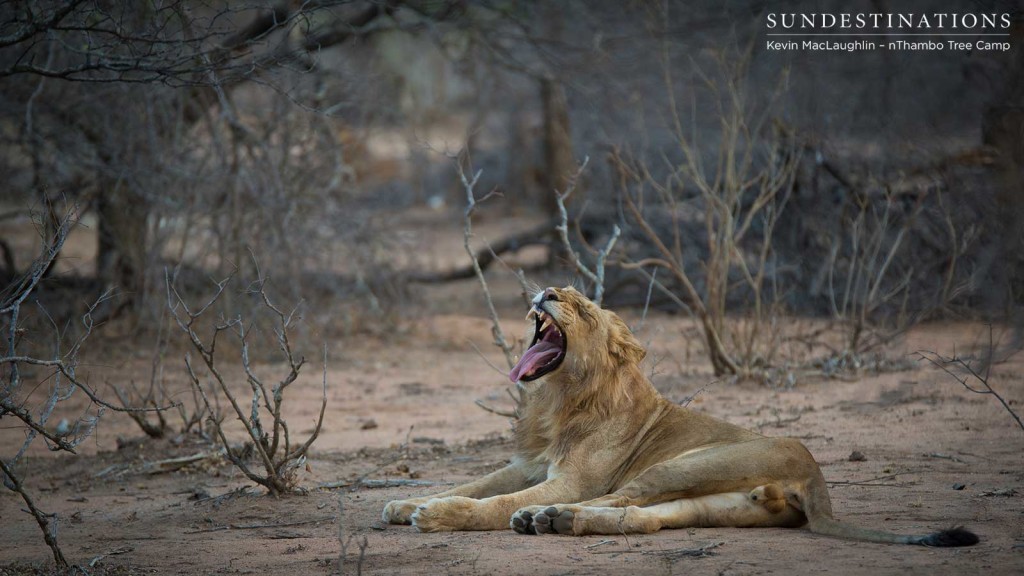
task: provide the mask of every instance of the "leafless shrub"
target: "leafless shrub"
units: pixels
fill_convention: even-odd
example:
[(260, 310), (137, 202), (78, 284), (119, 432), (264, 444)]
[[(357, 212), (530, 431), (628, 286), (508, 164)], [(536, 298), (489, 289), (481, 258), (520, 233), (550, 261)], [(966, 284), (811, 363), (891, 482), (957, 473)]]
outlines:
[[(266, 290), (267, 277), (262, 275), (254, 257), (253, 264), (257, 272), (257, 279), (248, 286), (243, 293), (256, 298), (273, 319), (277, 346), (284, 355), (284, 374), (276, 384), (269, 388), (253, 367), (249, 356), (253, 324), (239, 315), (228, 318), (222, 317), (212, 325), (212, 333), (206, 341), (199, 334), (201, 322), (222, 297), (234, 276), (230, 276), (215, 284), (214, 294), (194, 309), (190, 307), (176, 289), (170, 273), (166, 276), (167, 304), (172, 317), (202, 361), (212, 381), (208, 392), (194, 366), (191, 355), (186, 354), (185, 361), (188, 376), (193, 388), (202, 399), (209, 417), (210, 433), (219, 440), (228, 458), (247, 478), (264, 487), (273, 495), (295, 491), (298, 484), (298, 472), (305, 462), (308, 450), (320, 433), (327, 402), (327, 356), (325, 347), (323, 365), (323, 393), (321, 407), (314, 429), (303, 443), (293, 443), (288, 425), (282, 415), (285, 390), (296, 381), (307, 360), (293, 351), (290, 333), (296, 322), (297, 308), (286, 312), (273, 303)], [(252, 394), (247, 412), (239, 402), (218, 362), (217, 340), (224, 331), (233, 334), (240, 345), (240, 363)], [(263, 469), (262, 475), (247, 463), (244, 451), (233, 447), (224, 431), (223, 422), (225, 416), (220, 407), (221, 398), (230, 405), (230, 410), (242, 425), (255, 455)]]
[[(15, 454), (6, 457), (0, 456), (0, 469), (4, 486), (19, 495), (38, 525), (58, 567), (67, 568), (69, 564), (58, 543), (58, 517), (45, 512), (38, 507), (18, 469), (19, 462), (36, 439), (41, 437), (49, 450), (76, 453), (77, 446), (91, 435), (106, 409), (133, 412), (139, 409), (113, 406), (101, 398), (82, 378), (78, 370), (83, 347), (95, 328), (94, 315), (97, 308), (111, 296), (106, 292), (81, 316), (81, 327), (75, 340), (67, 348), (61, 331), (43, 306), (33, 297), (46, 273), (51, 267), (76, 221), (77, 212), (73, 209), (44, 229), (51, 233), (44, 235), (42, 252), (27, 270), (0, 293), (0, 324), (3, 328), (6, 350), (0, 358), (0, 376), (4, 382), (0, 394), (0, 418), (10, 416), (25, 429), (25, 439)], [(41, 344), (46, 338), (28, 335), (27, 318), (31, 315), (25, 305), (33, 300), (37, 303), (39, 320), (49, 322), (54, 330), (53, 347), (48, 353)], [(57, 407), (71, 399), (77, 392), (88, 397), (88, 403), (73, 423), (64, 418), (55, 424), (50, 420)], [(158, 406), (151, 409), (158, 412), (167, 408)]]
[[(843, 239), (838, 232), (832, 246), (827, 264), (830, 305), (833, 318), (843, 329), (844, 340), (840, 355), (859, 356), (888, 342), (900, 334), (914, 322), (908, 315), (907, 306), (913, 269), (894, 270), (895, 264), (915, 217), (920, 213), (922, 204), (920, 198), (907, 215), (898, 214), (902, 207), (888, 191), (884, 191), (885, 199), (879, 203), (864, 198), (844, 220)], [(888, 322), (882, 323), (877, 313), (886, 306)], [(842, 278), (840, 286), (837, 277)]]
[[(980, 268), (975, 248), (984, 235), (984, 205), (965, 206), (957, 183), (946, 172), (929, 167), (890, 180), (848, 172), (819, 150), (815, 150), (815, 171), (829, 175), (837, 184), (836, 189), (822, 190), (815, 176), (810, 194), (797, 209), (801, 222), (790, 216), (786, 223), (806, 249), (810, 282), (803, 287), (807, 299), (806, 311), (826, 313), (830, 320), (816, 344), (828, 353), (817, 361), (829, 371), (860, 372), (864, 366), (886, 364), (890, 370), (910, 367), (906, 360), (885, 355), (888, 346), (921, 320), (938, 315), (956, 314), (977, 289), (974, 271)], [(815, 196), (838, 198), (815, 207)], [(792, 239), (786, 249), (793, 250)]]
[[(353, 292), (381, 305), (344, 305), (352, 320), (343, 329), (354, 331), (386, 325), (394, 283), (388, 261), (356, 249), (356, 258), (337, 249), (366, 237), (354, 224), (367, 219), (351, 205), (354, 175), (351, 143), (341, 141), (363, 112), (352, 112), (373, 72), (355, 76), (338, 70), (337, 54), (325, 56), (323, 50), (395, 25), (389, 17), (400, 4), (354, 6), (347, 3), (227, 3), (215, 6), (187, 0), (172, 0), (153, 7), (136, 3), (87, 0), (62, 3), (4, 4), (0, 12), (0, 76), (10, 80), (3, 96), (1, 135), (11, 150), (0, 162), (15, 178), (14, 188), (69, 190), (94, 220), (98, 240), (96, 277), (80, 277), (82, 287), (114, 287), (119, 305), (96, 315), (101, 322), (125, 310), (137, 329), (152, 325), (163, 312), (163, 266), (178, 265), (222, 277), (234, 268), (247, 266), (246, 247), (267, 255), (267, 267), (298, 275), (326, 297), (341, 303)], [(9, 252), (0, 240), (0, 275)], [(338, 252), (353, 275), (339, 274)]]
[[(758, 110), (752, 104), (745, 82), (751, 53), (749, 47), (744, 53), (718, 55), (719, 74), (713, 77), (697, 69), (717, 107), (720, 129), (718, 150), (709, 166), (692, 131), (686, 127), (672, 95), (671, 65), (664, 63), (674, 135), (681, 158), (664, 160), (665, 168), (656, 170), (646, 162), (614, 151), (610, 160), (618, 176), (624, 209), (642, 244), (653, 246), (653, 253), (636, 251), (618, 263), (626, 269), (663, 268), (669, 273), (680, 303), (695, 316), (703, 331), (706, 351), (716, 375), (754, 375), (773, 363), (779, 334), (774, 325), (780, 312), (775, 257), (772, 247), (774, 229), (791, 193), (800, 153), (789, 133), (772, 120), (772, 105), (781, 91), (781, 84), (770, 103)], [(743, 298), (751, 303), (741, 321), (728, 318), (730, 296)], [(703, 228), (703, 237), (696, 238), (687, 231)]]

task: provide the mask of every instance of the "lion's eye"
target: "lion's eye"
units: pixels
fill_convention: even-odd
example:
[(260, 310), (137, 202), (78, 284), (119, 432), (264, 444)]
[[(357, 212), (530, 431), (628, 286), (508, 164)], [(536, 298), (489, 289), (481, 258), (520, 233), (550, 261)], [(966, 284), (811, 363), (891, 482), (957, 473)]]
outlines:
[(560, 300), (558, 296), (554, 291), (549, 289), (545, 291), (541, 301), (554, 301), (556, 302)]

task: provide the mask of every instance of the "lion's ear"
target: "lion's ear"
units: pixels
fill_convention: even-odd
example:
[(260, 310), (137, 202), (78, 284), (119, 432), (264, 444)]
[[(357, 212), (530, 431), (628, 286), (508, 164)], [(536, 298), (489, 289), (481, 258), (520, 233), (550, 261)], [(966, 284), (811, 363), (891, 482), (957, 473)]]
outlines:
[(608, 345), (610, 354), (621, 362), (639, 364), (646, 356), (646, 351), (625, 323), (614, 312), (603, 310), (609, 322)]

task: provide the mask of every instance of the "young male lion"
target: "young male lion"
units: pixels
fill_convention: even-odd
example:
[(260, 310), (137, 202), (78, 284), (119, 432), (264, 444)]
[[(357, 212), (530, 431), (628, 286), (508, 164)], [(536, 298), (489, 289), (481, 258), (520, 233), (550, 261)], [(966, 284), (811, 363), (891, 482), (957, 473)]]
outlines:
[(433, 496), (388, 502), (382, 514), (386, 522), (415, 525), (420, 531), (495, 530), (510, 526), (517, 532), (527, 534), (591, 534), (648, 533), (664, 528), (707, 526), (733, 527), (806, 526), (814, 533), (878, 542), (961, 547), (978, 543), (977, 535), (958, 527), (928, 535), (906, 536), (841, 524), (833, 519), (825, 481), (813, 457), (799, 441), (787, 438), (769, 438), (668, 402), (655, 391), (640, 367), (645, 351), (618, 315), (598, 307), (573, 288), (548, 288), (535, 297), (528, 317), (535, 321), (532, 343), (509, 376), (528, 390), (522, 415), (515, 427), (517, 454), (510, 465), (473, 482)]

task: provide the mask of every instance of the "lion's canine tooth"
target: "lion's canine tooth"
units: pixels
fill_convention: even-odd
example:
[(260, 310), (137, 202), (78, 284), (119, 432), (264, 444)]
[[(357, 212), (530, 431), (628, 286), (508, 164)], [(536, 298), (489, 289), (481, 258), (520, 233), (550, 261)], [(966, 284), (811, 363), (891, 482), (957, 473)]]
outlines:
[(533, 317), (537, 315), (537, 311), (535, 308), (531, 308), (526, 316), (526, 320), (528, 321)]
[(543, 332), (547, 330), (553, 323), (552, 319), (549, 315), (545, 315), (540, 331)]

